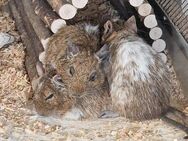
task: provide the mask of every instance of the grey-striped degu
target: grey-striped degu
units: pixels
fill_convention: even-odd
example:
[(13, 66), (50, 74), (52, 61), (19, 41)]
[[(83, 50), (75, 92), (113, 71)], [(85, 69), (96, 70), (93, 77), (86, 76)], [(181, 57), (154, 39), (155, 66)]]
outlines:
[[(114, 23), (108, 20), (104, 26), (104, 31), (102, 39), (104, 44), (103, 46), (96, 54), (102, 67), (104, 73), (108, 79), (110, 90), (110, 94), (112, 99), (112, 103), (114, 110), (120, 114), (120, 115), (132, 120), (143, 120), (157, 118), (162, 116), (168, 113), (178, 111), (170, 107), (170, 98), (172, 94), (172, 87), (171, 83), (169, 79), (169, 72), (167, 67), (158, 54), (153, 50), (151, 46), (147, 44), (144, 40), (137, 35), (137, 27), (135, 17), (133, 16), (124, 23), (122, 28), (117, 29), (113, 27)], [(184, 113), (179, 114), (180, 119), (184, 119), (185, 122), (187, 118)], [(103, 115), (108, 114), (108, 111)]]

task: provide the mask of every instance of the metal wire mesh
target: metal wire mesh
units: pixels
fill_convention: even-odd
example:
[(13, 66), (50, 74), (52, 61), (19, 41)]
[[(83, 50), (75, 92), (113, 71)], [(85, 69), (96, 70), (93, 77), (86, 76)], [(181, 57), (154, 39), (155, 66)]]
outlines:
[(161, 7), (164, 11), (168, 17), (177, 29), (183, 36), (188, 43), (188, 0), (156, 0), (156, 1)]

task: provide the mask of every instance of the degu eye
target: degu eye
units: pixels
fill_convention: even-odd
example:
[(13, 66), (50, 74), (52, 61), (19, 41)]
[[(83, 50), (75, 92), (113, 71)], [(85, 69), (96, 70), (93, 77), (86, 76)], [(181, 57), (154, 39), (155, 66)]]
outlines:
[(94, 73), (93, 71), (89, 77), (89, 81), (95, 81), (97, 77), (97, 72), (95, 71)]
[(75, 72), (75, 70), (73, 66), (72, 65), (69, 69), (69, 72), (71, 76), (73, 76)]
[(52, 98), (53, 98), (54, 94), (53, 93), (51, 94), (45, 98), (46, 101)]

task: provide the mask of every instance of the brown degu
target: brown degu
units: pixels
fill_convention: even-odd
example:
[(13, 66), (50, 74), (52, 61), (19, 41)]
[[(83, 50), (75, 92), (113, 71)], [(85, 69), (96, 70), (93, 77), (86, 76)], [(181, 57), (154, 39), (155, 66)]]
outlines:
[(44, 115), (58, 115), (64, 118), (75, 119), (79, 119), (89, 117), (96, 117), (100, 115), (99, 113), (107, 109), (109, 102), (110, 98), (108, 94), (108, 85), (105, 77), (100, 69), (100, 65), (94, 55), (99, 46), (98, 44), (99, 40), (98, 26), (93, 26), (89, 24), (78, 24), (74, 26), (68, 26), (63, 28), (57, 33), (52, 36), (45, 51), (45, 69), (43, 69), (43, 66), (38, 64), (37, 69), (40, 77), (36, 82), (34, 97), (34, 102), (36, 110), (39, 114)]
[[(64, 79), (54, 71), (51, 73), (45, 73), (42, 64), (37, 63), (37, 70), (40, 77), (35, 81), (34, 90), (34, 95), (33, 99), (36, 110), (38, 114), (45, 116), (54, 115), (52, 116), (57, 116), (64, 119), (74, 120), (78, 120), (88, 118), (96, 118), (100, 116), (102, 112), (111, 110), (111, 99), (108, 93), (108, 86), (104, 76), (101, 71), (96, 67), (100, 67), (98, 62), (95, 57), (92, 65), (85, 64), (90, 72), (90, 73), (83, 71), (79, 72), (82, 67), (81, 65), (76, 67), (74, 73), (71, 72), (72, 76), (68, 76), (71, 78)], [(79, 79), (85, 80), (87, 87), (81, 94), (80, 89)], [(70, 89), (69, 85), (75, 80), (79, 85), (73, 85)], [(78, 79), (72, 79), (72, 77), (78, 77)], [(76, 93), (77, 91), (80, 95)], [(84, 79), (87, 77), (87, 80)], [(69, 71), (68, 69), (68, 73), (70, 73)]]
[[(45, 69), (47, 73), (51, 73), (47, 70), (56, 70), (56, 71), (62, 78), (64, 82), (64, 84), (69, 92), (74, 94), (77, 93), (78, 95), (85, 91), (91, 87), (94, 88), (100, 86), (104, 81), (103, 76), (99, 76), (102, 74), (98, 73), (99, 67), (98, 69), (97, 63), (98, 63), (94, 55), (94, 53), (98, 50), (99, 44), (99, 35), (98, 26), (94, 26), (89, 24), (84, 23), (82, 24), (78, 24), (74, 26), (70, 26), (64, 27), (49, 40), (48, 46), (46, 50), (45, 49), (46, 54), (45, 59)], [(97, 79), (95, 78), (98, 77)]]
[(85, 56), (90, 55), (97, 51), (99, 47), (99, 32), (98, 25), (93, 25), (86, 23), (79, 23), (81, 24), (72, 25), (63, 27), (55, 34), (49, 39), (47, 47), (45, 50), (45, 59), (44, 63), (45, 65), (45, 69), (48, 70), (48, 67), (52, 67), (58, 70), (58, 69), (62, 69), (57, 67), (59, 66), (58, 65), (65, 60), (77, 55), (82, 52)]
[(119, 30), (113, 29), (113, 24), (108, 20), (104, 26), (104, 30), (103, 41), (104, 45), (96, 54), (103, 67), (103, 70), (108, 79), (110, 89), (110, 93), (112, 100), (112, 104), (114, 108), (120, 115), (124, 116), (129, 119), (134, 120), (143, 120), (156, 118), (160, 117), (168, 112), (169, 108), (169, 99), (171, 95), (172, 86), (169, 80), (169, 73), (167, 67), (157, 53), (153, 50), (151, 46), (144, 42), (141, 38), (137, 36), (137, 29), (135, 17), (131, 17), (128, 21), (124, 23), (124, 27)]

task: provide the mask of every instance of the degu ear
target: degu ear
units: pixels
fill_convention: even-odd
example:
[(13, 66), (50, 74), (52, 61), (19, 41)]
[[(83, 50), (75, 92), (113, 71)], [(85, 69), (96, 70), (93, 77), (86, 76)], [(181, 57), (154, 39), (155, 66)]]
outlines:
[(113, 30), (113, 25), (111, 21), (109, 19), (104, 25), (104, 32), (102, 37), (102, 41), (104, 41), (112, 34)]
[(95, 56), (99, 62), (100, 62), (106, 59), (110, 54), (109, 50), (109, 46), (105, 44), (105, 46), (104, 44), (102, 48), (101, 46), (101, 48), (97, 53), (96, 51)]
[(137, 27), (136, 20), (135, 16), (130, 17), (125, 23), (124, 26), (130, 31), (134, 33), (137, 33)]

